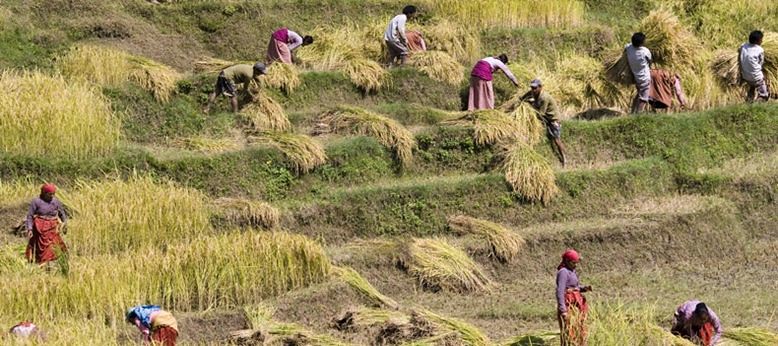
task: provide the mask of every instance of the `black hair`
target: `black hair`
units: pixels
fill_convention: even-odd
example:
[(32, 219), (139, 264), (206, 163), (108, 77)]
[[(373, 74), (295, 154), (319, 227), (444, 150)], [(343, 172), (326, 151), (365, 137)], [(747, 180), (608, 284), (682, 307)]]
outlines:
[(509, 61), (507, 55), (505, 54), (501, 54), (498, 56), (498, 60), (499, 60), (505, 64), (508, 64)]
[(640, 32), (639, 32), (632, 34), (631, 41), (632, 45), (636, 47), (640, 47), (644, 45), (646, 37), (644, 33)]
[(314, 42), (314, 38), (312, 36), (308, 35), (307, 35), (303, 37), (303, 41), (302, 43), (306, 45), (312, 44)]
[(130, 311), (130, 312), (126, 314), (126, 322), (131, 323), (132, 323), (134, 318), (136, 318), (136, 315), (134, 311)]
[(756, 30), (755, 30), (751, 32), (749, 36), (749, 43), (752, 44), (757, 44), (762, 40), (764, 35), (762, 31)]
[(403, 8), (402, 13), (406, 15), (410, 15), (415, 13), (417, 12), (417, 8), (415, 6), (411, 5), (408, 5)]
[(709, 314), (709, 311), (705, 303), (700, 302), (700, 303), (697, 304), (693, 313), (695, 315), (700, 316), (704, 315)]

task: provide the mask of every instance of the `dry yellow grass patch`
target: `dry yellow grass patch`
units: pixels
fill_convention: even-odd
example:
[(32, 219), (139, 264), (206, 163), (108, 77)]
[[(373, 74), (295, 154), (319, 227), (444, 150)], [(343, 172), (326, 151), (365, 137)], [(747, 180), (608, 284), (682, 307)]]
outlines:
[(448, 227), (454, 231), (461, 234), (472, 234), (485, 238), (489, 244), (491, 249), (490, 256), (495, 258), (503, 262), (510, 262), (515, 259), (519, 252), (525, 246), (525, 240), (518, 234), (496, 223), (462, 215), (455, 215), (447, 218)]
[(547, 204), (560, 192), (555, 182), (555, 175), (553, 170), (547, 160), (527, 145), (522, 143), (516, 143), (504, 148), (503, 156), (504, 158), (501, 168), (505, 175), (506, 180), (512, 188), (514, 192), (523, 198), (529, 201), (537, 201)]
[(408, 257), (402, 261), (409, 273), (417, 278), (423, 286), (438, 289), (452, 290), (461, 292), (487, 290), (492, 283), (479, 266), (463, 251), (451, 245), (443, 239), (414, 239), (408, 246)]
[(727, 201), (718, 197), (712, 196), (686, 195), (678, 195), (678, 196), (651, 198), (641, 198), (629, 204), (623, 205), (613, 210), (616, 214), (637, 216), (644, 215), (679, 215), (692, 214), (716, 206), (728, 206)]

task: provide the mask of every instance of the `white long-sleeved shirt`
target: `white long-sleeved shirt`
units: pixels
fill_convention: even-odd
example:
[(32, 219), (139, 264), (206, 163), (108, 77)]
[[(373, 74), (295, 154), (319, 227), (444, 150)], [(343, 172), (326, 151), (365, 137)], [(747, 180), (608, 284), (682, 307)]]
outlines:
[(745, 43), (739, 48), (739, 60), (742, 78), (750, 82), (756, 82), (764, 79), (763, 69), (764, 59), (764, 50), (760, 45)]
[(303, 38), (298, 34), (295, 32), (291, 30), (287, 30), (288, 32), (288, 41), (287, 45), (289, 49), (289, 50), (293, 50), (300, 46), (303, 42)]
[(396, 16), (390, 21), (386, 30), (384, 34), (384, 40), (387, 41), (403, 42), (407, 42), (407, 39), (405, 31), (405, 25), (407, 21), (407, 17), (404, 13)]
[(492, 57), (487, 57), (481, 60), (488, 63), (491, 67), (493, 72), (498, 68), (504, 73), (507, 78), (511, 80), (514, 85), (518, 85), (517, 79), (510, 70), (503, 62), (496, 58)]
[(631, 70), (637, 83), (647, 83), (651, 81), (650, 70), (650, 64), (653, 58), (651, 52), (645, 47), (635, 47), (631, 44), (628, 44), (625, 48), (627, 59)]

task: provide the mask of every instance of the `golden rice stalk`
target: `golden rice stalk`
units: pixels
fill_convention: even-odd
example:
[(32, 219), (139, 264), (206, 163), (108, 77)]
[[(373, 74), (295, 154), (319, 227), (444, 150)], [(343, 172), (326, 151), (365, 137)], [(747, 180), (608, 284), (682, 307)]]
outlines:
[(441, 21), (433, 25), (421, 27), (421, 31), (424, 32), (428, 50), (442, 51), (447, 53), (459, 62), (465, 64), (470, 64), (480, 58), (481, 52), (482, 51), (480, 38), (472, 28), (459, 25), (446, 21)]
[(243, 227), (259, 227), (267, 229), (271, 229), (276, 228), (280, 221), (280, 211), (268, 203), (257, 201), (238, 198), (218, 198), (211, 203), (215, 206), (215, 213), (230, 224)]
[(546, 127), (540, 119), (538, 113), (532, 106), (525, 102), (521, 102), (509, 115), (517, 122), (517, 126), (522, 130), (518, 136), (520, 141), (529, 145), (532, 146), (540, 142), (543, 136), (546, 132)]
[(518, 234), (496, 223), (484, 220), (474, 218), (463, 215), (455, 215), (447, 218), (448, 227), (454, 231), (461, 234), (474, 234), (485, 238), (488, 242), (491, 248), (491, 256), (503, 262), (510, 262), (515, 259), (519, 252), (525, 246), (525, 240)]
[(376, 307), (385, 306), (395, 310), (399, 308), (398, 303), (391, 298), (383, 294), (379, 291), (355, 270), (349, 267), (334, 267), (334, 272), (338, 277), (359, 293), (366, 298)]
[(240, 150), (241, 144), (234, 138), (214, 138), (202, 136), (192, 136), (194, 137), (189, 137), (182, 140), (184, 148), (208, 154), (214, 154)]
[(246, 61), (240, 61), (238, 62), (219, 59), (215, 58), (208, 57), (197, 61), (194, 64), (194, 71), (198, 73), (214, 73), (219, 72), (224, 69), (231, 66), (238, 64), (249, 64), (253, 66), (254, 62)]
[(425, 8), (432, 8), (437, 15), (478, 28), (500, 28), (509, 29), (531, 27), (564, 27), (573, 26), (583, 23), (586, 6), (583, 1), (575, 0), (559, 0), (540, 2), (529, 0), (512, 0), (508, 1), (496, 0), (483, 0), (475, 2), (456, 0), (420, 0)]
[(645, 45), (652, 53), (653, 61), (661, 66), (672, 68), (676, 68), (694, 66), (698, 61), (699, 53), (703, 49), (698, 39), (688, 30), (684, 27), (673, 13), (666, 9), (658, 9), (650, 12), (640, 23), (640, 31), (646, 34), (646, 40)]
[(604, 63), (604, 72), (607, 80), (623, 85), (634, 85), (635, 81), (626, 56), (623, 49), (614, 51), (607, 55), (606, 55)]
[(409, 245), (407, 258), (405, 264), (410, 274), (418, 278), (423, 286), (438, 289), (443, 289), (461, 292), (487, 290), (490, 286), (491, 282), (479, 266), (463, 251), (451, 245), (443, 239), (414, 239)]
[(353, 313), (354, 319), (354, 323), (361, 326), (368, 326), (385, 323), (390, 321), (397, 324), (406, 324), (410, 323), (410, 317), (404, 313), (394, 310), (375, 309), (371, 308), (360, 307), (355, 311)]
[(457, 85), (461, 84), (465, 76), (465, 68), (460, 64), (450, 55), (441, 51), (426, 51), (412, 54), (410, 57), (410, 63), (432, 79), (440, 82), (444, 82), (453, 85)]
[(21, 179), (23, 180), (0, 180), (0, 208), (21, 204), (25, 204), (31, 201), (33, 197), (37, 195), (41, 184), (36, 183), (31, 180)]
[(474, 130), (473, 138), (477, 145), (491, 145), (506, 142), (531, 138), (529, 135), (530, 128), (522, 128), (521, 123), (514, 118), (498, 110), (479, 110), (470, 112), (459, 118), (448, 122), (455, 124), (463, 124), (472, 125)]
[(383, 145), (389, 149), (394, 151), (395, 155), (403, 166), (408, 166), (412, 162), (413, 154), (412, 150), (415, 145), (415, 139), (412, 133), (395, 120), (360, 108), (342, 105), (331, 111), (325, 113), (320, 117), (319, 121), (323, 123), (328, 124), (331, 130), (337, 133), (341, 133), (345, 132), (357, 135), (362, 135), (374, 137)]
[(175, 90), (177, 81), (181, 79), (181, 75), (171, 67), (158, 63), (148, 59), (137, 57), (130, 57), (132, 66), (129, 72), (129, 79), (133, 81), (144, 89), (152, 93), (156, 100), (160, 102), (167, 102)]
[[(363, 57), (363, 50), (361, 45), (365, 40), (359, 38), (361, 28), (354, 24), (349, 22), (344, 25), (339, 25), (336, 29), (326, 30), (323, 28), (316, 28), (310, 34), (316, 38), (314, 43), (302, 49), (297, 50), (295, 54), (305, 67), (313, 70), (324, 71), (331, 71), (342, 69), (348, 61)], [(380, 41), (374, 38), (374, 41)]]
[(546, 205), (555, 196), (560, 192), (555, 182), (555, 175), (548, 161), (529, 146), (522, 143), (516, 143), (505, 148), (503, 163), (501, 168), (505, 175), (505, 179), (512, 188), (514, 192), (529, 201), (539, 201)]
[(282, 106), (276, 101), (260, 89), (254, 96), (254, 101), (241, 110), (241, 114), (245, 117), (253, 131), (258, 132), (281, 132), (290, 130), (292, 126)]
[(260, 141), (264, 142), (276, 148), (282, 152), (291, 165), (293, 170), (298, 173), (307, 173), (317, 167), (326, 163), (327, 157), (324, 148), (317, 142), (308, 136), (290, 133), (264, 133), (262, 137), (255, 138)]
[(60, 76), (48, 76), (40, 72), (20, 71), (5, 71), (0, 74), (0, 86), (4, 92), (0, 94), (0, 151), (12, 155), (33, 156), (62, 159), (80, 160), (95, 157), (99, 157), (112, 152), (117, 148), (121, 134), (121, 120), (112, 112), (108, 101), (99, 90), (80, 82), (70, 83)]
[(753, 327), (743, 327), (739, 328), (726, 329), (723, 333), (724, 338), (738, 342), (743, 345), (756, 346), (763, 346), (778, 345), (778, 334), (766, 329)]
[(720, 85), (726, 89), (737, 87), (740, 83), (740, 77), (738, 53), (737, 51), (718, 51), (711, 64), (711, 69), (718, 81)]
[(419, 315), (433, 324), (437, 329), (457, 333), (464, 345), (475, 346), (488, 346), (492, 344), (488, 337), (478, 328), (462, 320), (450, 317), (443, 316), (427, 310), (419, 310)]
[(117, 86), (128, 80), (128, 72), (132, 66), (129, 60), (130, 55), (122, 50), (94, 44), (81, 44), (70, 48), (67, 53), (58, 59), (57, 66), (60, 72), (67, 78), (72, 80), (87, 81), (103, 86)]
[(541, 331), (539, 332), (534, 332), (517, 336), (512, 337), (505, 341), (504, 341), (499, 345), (503, 346), (537, 346), (550, 345), (555, 339), (559, 338), (559, 332), (545, 331)]
[(762, 45), (764, 52), (765, 59), (763, 69), (768, 86), (769, 91), (774, 94), (778, 91), (778, 33), (774, 32), (765, 32)]
[(273, 88), (276, 88), (281, 90), (288, 94), (301, 85), (301, 81), (297, 67), (293, 64), (273, 63), (267, 69), (267, 74), (261, 78), (263, 84)]
[(347, 61), (344, 67), (345, 73), (354, 84), (366, 92), (373, 92), (378, 90), (387, 83), (388, 77), (388, 72), (378, 63), (374, 61), (362, 58), (358, 58)]

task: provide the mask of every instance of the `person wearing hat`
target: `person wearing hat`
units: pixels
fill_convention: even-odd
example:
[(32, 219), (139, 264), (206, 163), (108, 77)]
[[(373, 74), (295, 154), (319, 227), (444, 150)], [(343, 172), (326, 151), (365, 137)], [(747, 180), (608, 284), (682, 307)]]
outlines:
[(562, 346), (582, 346), (587, 344), (587, 333), (585, 322), (588, 309), (586, 299), (581, 293), (591, 291), (591, 286), (584, 286), (580, 285), (579, 279), (575, 270), (580, 260), (580, 256), (574, 249), (567, 249), (562, 256), (562, 261), (558, 267), (556, 279), (556, 293), (558, 320), (560, 328), (560, 337)]
[(42, 186), (40, 195), (31, 202), (26, 220), (27, 235), (29, 239), (27, 248), (25, 254), (29, 261), (40, 264), (44, 264), (50, 261), (56, 260), (60, 254), (67, 252), (67, 248), (59, 233), (59, 229), (63, 229), (68, 217), (61, 202), (55, 197), (56, 185), (48, 183)]
[(175, 346), (178, 335), (178, 328), (177, 321), (173, 315), (169, 312), (161, 309), (161, 307), (156, 305), (140, 305), (129, 308), (126, 314), (126, 322), (136, 326), (143, 335), (145, 342), (163, 346)]
[(716, 344), (721, 339), (722, 329), (720, 321), (716, 314), (704, 303), (698, 300), (691, 300), (684, 303), (677, 308), (674, 317), (674, 323), (671, 332), (676, 335), (694, 341), (703, 346), (711, 346)]
[(303, 37), (297, 33), (285, 27), (282, 27), (274, 31), (269, 42), (266, 56), (268, 64), (271, 64), (276, 61), (288, 64), (292, 64), (292, 51), (299, 47), (312, 44), (314, 40), (312, 36), (307, 35)]
[(561, 140), (561, 125), (558, 118), (557, 107), (557, 103), (551, 95), (543, 90), (543, 85), (541, 80), (537, 78), (530, 81), (530, 86), (531, 90), (526, 93), (522, 96), (521, 100), (530, 103), (539, 115), (539, 119), (546, 125), (547, 132), (553, 151), (560, 161), (563, 167), (566, 165), (566, 158), (564, 146)]
[(226, 68), (219, 73), (216, 83), (214, 92), (210, 94), (208, 102), (203, 111), (208, 114), (210, 106), (218, 95), (223, 95), (230, 98), (233, 113), (238, 113), (238, 103), (236, 85), (243, 84), (243, 90), (248, 90), (250, 83), (254, 80), (258, 81), (260, 76), (266, 74), (266, 68), (265, 64), (259, 62), (253, 65), (246, 64), (239, 64), (232, 66)]
[(508, 58), (505, 53), (495, 57), (487, 57), (480, 60), (476, 63), (471, 71), (470, 83), (467, 110), (470, 111), (484, 109), (494, 109), (493, 74), (497, 69), (501, 70), (514, 86), (519, 86), (516, 78), (507, 66), (508, 62)]

